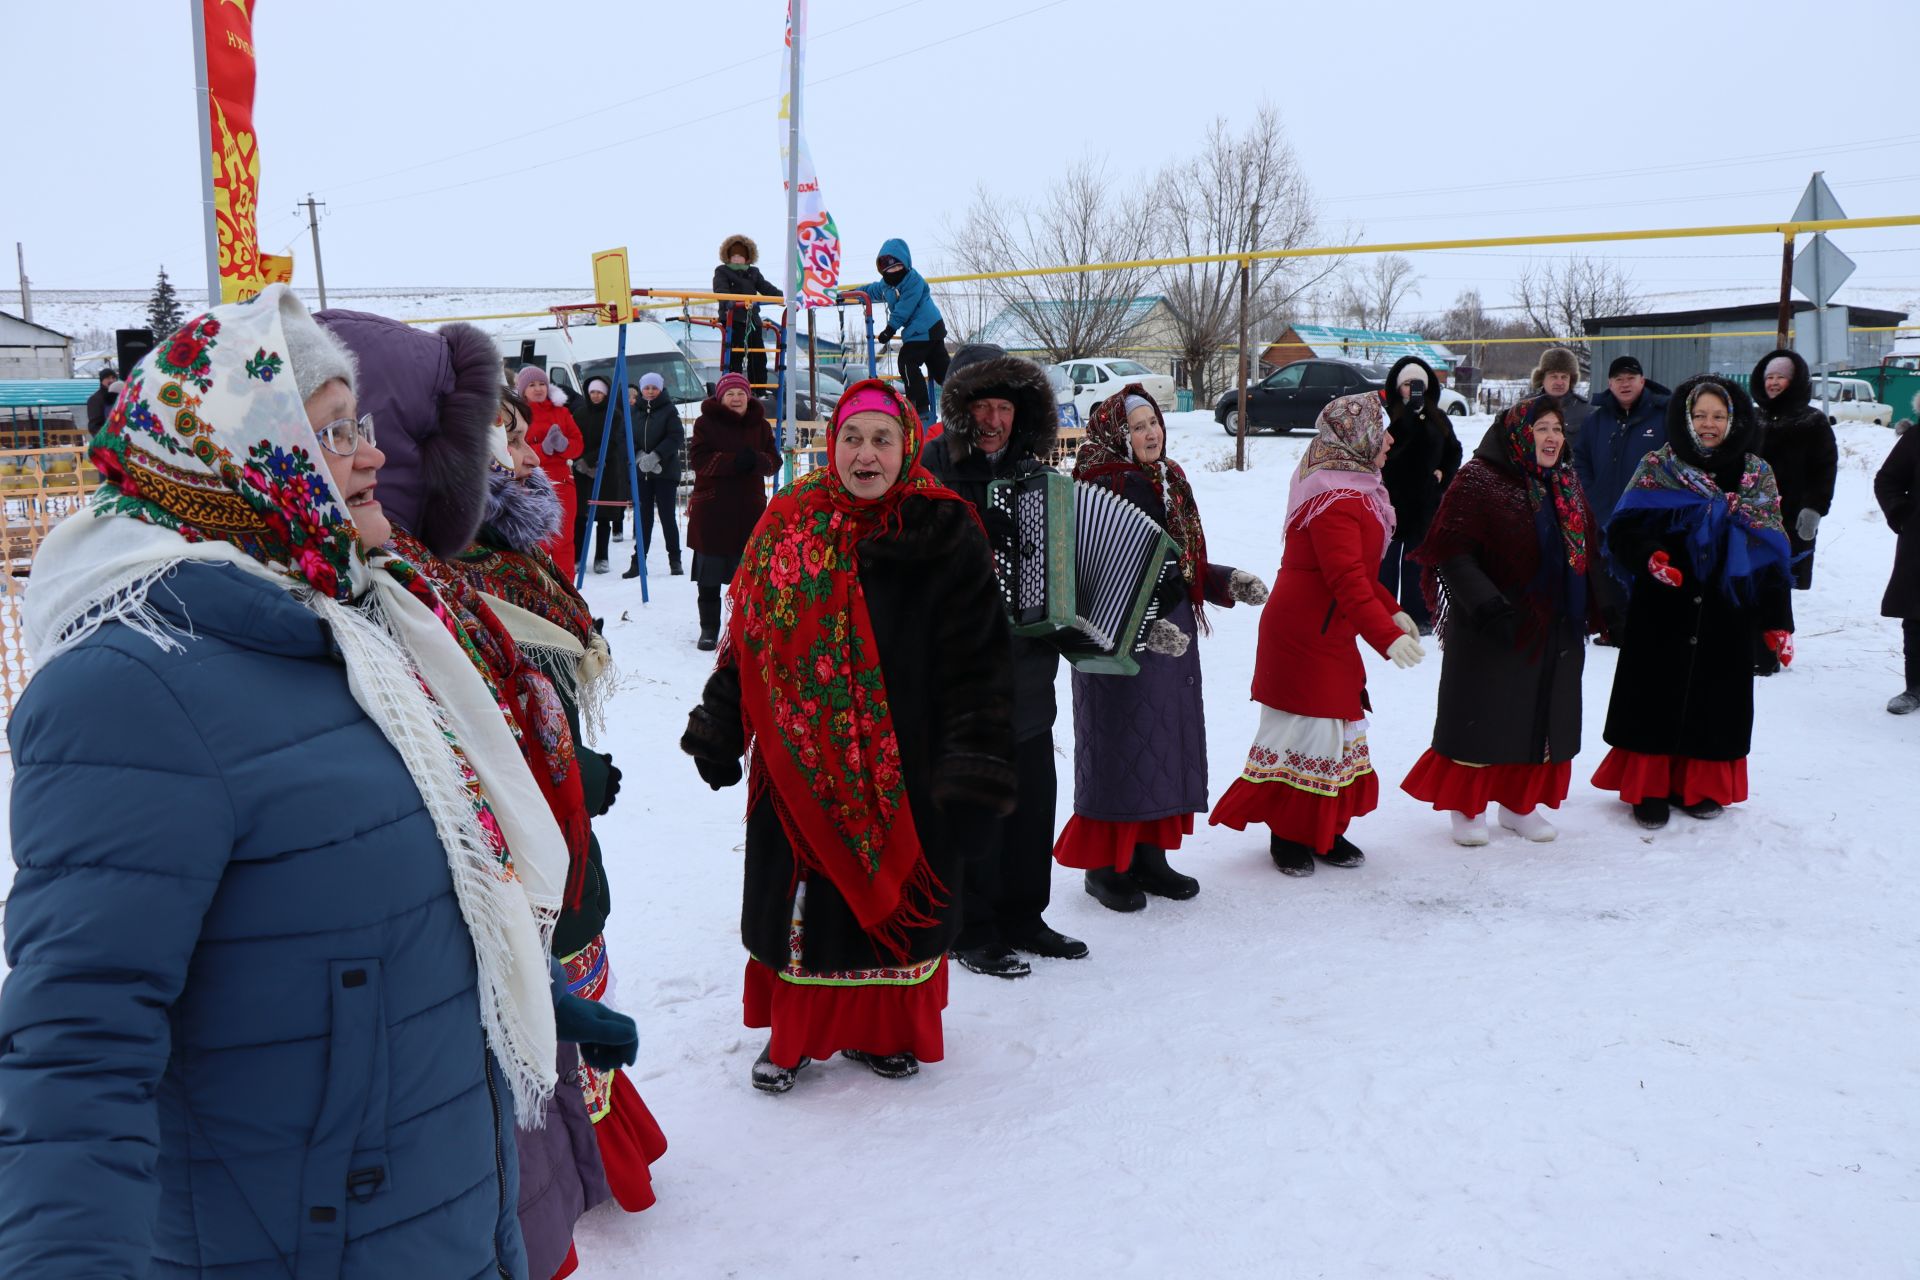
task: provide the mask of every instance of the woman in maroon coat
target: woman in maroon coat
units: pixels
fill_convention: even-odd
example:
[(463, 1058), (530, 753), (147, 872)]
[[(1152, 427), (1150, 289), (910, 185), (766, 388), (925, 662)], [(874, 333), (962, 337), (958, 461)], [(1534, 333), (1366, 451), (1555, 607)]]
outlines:
[(767, 504), (765, 479), (778, 473), (781, 460), (762, 404), (752, 396), (746, 376), (731, 372), (720, 379), (714, 396), (704, 400), (688, 446), (688, 465), (695, 476), (687, 514), (687, 543), (694, 553), (692, 576), (697, 587), (700, 623), (699, 650), (716, 649), (721, 621), (721, 590), (734, 576), (749, 536)]
[(1264, 822), (1271, 830), (1270, 853), (1285, 875), (1309, 875), (1320, 860), (1337, 867), (1358, 867), (1365, 857), (1343, 834), (1350, 821), (1376, 808), (1379, 788), (1367, 750), (1365, 670), (1355, 642), (1359, 638), (1404, 669), (1424, 658), (1414, 622), (1376, 577), (1395, 517), (1379, 473), (1390, 443), (1378, 394), (1365, 393), (1334, 400), (1319, 416), (1317, 438), (1310, 444), (1291, 483), (1282, 563), (1269, 606), (1262, 613), (1252, 697), (1262, 705), (1260, 726), (1242, 773), (1217, 804), (1209, 821), (1242, 830), (1251, 822)]

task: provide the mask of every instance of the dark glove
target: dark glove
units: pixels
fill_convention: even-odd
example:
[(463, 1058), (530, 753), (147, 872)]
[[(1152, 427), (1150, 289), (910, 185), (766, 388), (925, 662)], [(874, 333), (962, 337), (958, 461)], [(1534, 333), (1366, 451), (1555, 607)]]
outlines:
[(606, 1071), (632, 1064), (637, 1057), (638, 1031), (633, 1019), (598, 1002), (569, 994), (556, 1001), (554, 1010), (557, 1039), (577, 1044), (582, 1061), (595, 1070)]
[(619, 792), (622, 778), (622, 771), (615, 765), (608, 763), (607, 772), (601, 811), (603, 814), (612, 807)]
[(758, 473), (761, 469), (762, 457), (757, 450), (749, 447), (736, 451), (736, 470), (743, 474), (751, 474)]
[(700, 776), (714, 791), (737, 784), (742, 779), (743, 771), (739, 759), (716, 760), (695, 756), (696, 768)]
[(896, 331), (891, 325), (887, 325), (876, 337), (876, 341), (878, 345), (884, 346), (890, 342), (896, 335)]

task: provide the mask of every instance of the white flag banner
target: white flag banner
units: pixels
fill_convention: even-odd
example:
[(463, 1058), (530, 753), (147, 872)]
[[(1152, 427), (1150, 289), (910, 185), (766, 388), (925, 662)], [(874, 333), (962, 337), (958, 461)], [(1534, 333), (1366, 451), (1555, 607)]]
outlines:
[[(810, 308), (831, 305), (839, 283), (842, 247), (835, 223), (823, 203), (817, 174), (805, 137), (803, 120), (798, 145), (798, 220), (795, 243), (788, 249), (796, 257), (801, 306)], [(782, 66), (778, 118), (783, 193), (791, 160), (789, 150), (792, 105), (789, 85), (804, 76), (804, 49), (806, 29), (806, 0), (789, 0), (786, 36), (789, 64)]]

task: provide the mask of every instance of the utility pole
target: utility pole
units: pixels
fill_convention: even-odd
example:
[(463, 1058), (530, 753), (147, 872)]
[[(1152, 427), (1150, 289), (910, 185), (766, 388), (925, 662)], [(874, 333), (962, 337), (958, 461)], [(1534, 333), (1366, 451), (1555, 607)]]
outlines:
[(25, 270), (23, 244), (16, 241), (16, 251), (19, 268), (19, 287), (22, 309), (22, 318), (31, 324), (33, 316), (30, 282)]
[[(302, 202), (309, 218), (319, 302), (319, 309), (325, 310), (327, 306), (320, 242), (317, 221), (317, 208), (325, 207), (324, 201), (317, 204), (311, 192), (306, 201)], [(301, 206), (297, 205), (296, 214), (300, 211)]]

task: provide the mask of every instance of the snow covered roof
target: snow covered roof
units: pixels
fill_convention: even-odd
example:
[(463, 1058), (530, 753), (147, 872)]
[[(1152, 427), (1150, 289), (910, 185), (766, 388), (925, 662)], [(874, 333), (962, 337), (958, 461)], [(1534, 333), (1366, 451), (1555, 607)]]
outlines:
[(1308, 324), (1291, 325), (1292, 334), (1318, 357), (1354, 359), (1381, 356), (1416, 355), (1432, 365), (1443, 365), (1450, 369), (1459, 364), (1461, 358), (1444, 345), (1426, 340), (1415, 332), (1377, 331), (1346, 327)]
[[(1020, 352), (1044, 349), (1047, 345), (1034, 330), (1031, 318), (1036, 314), (1059, 314), (1072, 307), (1089, 305), (1110, 306), (1115, 300), (1100, 300), (1093, 302), (1048, 299), (1036, 302), (1012, 304), (1005, 308), (984, 326), (974, 341), (997, 345), (1008, 351)], [(1135, 297), (1128, 302), (1123, 331), (1129, 331), (1144, 323), (1155, 309), (1166, 300), (1160, 295)]]
[(58, 339), (58, 344), (34, 342), (30, 345), (45, 346), (64, 345), (71, 342), (71, 338), (67, 335), (9, 312), (0, 311), (0, 345), (29, 345), (29, 335), (35, 333)]

